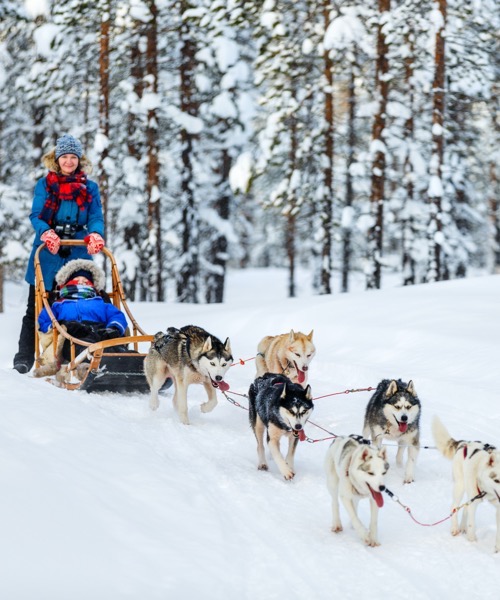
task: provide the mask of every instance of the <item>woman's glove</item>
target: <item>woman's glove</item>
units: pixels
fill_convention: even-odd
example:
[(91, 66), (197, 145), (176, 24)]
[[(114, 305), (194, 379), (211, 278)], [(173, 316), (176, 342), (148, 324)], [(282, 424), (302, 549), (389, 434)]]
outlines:
[(105, 241), (100, 234), (96, 233), (91, 233), (85, 237), (84, 240), (87, 245), (87, 252), (92, 255), (97, 253), (101, 251), (105, 244)]
[(61, 243), (60, 238), (57, 234), (53, 229), (49, 229), (43, 233), (40, 237), (41, 241), (45, 243), (48, 250), (54, 255), (58, 253)]

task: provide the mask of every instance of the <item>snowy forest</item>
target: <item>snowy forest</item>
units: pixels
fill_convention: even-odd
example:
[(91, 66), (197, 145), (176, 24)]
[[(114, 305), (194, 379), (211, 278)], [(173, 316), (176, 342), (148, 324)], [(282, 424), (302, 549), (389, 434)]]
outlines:
[(100, 186), (106, 223), (106, 242), (116, 257), (127, 297), (135, 301), (223, 302), (227, 268), (286, 267), (289, 297), (295, 296), (299, 267), (309, 270), (315, 294), (348, 292), (354, 274), (362, 275), (366, 289), (379, 289), (388, 273), (397, 276), (402, 286), (500, 270), (500, 218), (498, 184), (498, 35), (500, 20), (496, 0), (376, 0), (92, 0), (0, 0), (0, 278), (22, 279), (34, 235), (28, 218), (35, 181), (45, 174), (41, 158), (66, 131), (79, 138), (94, 166), (92, 176)]

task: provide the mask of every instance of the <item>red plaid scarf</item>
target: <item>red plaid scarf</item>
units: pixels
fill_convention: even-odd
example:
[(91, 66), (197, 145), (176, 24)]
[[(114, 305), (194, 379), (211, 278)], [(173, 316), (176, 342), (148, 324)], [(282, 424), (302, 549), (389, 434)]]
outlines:
[(87, 204), (91, 204), (92, 198), (87, 188), (87, 176), (84, 172), (80, 171), (68, 176), (67, 176), (50, 171), (46, 178), (46, 184), (47, 198), (43, 208), (38, 217), (43, 220), (52, 227), (54, 224), (54, 217), (60, 206), (61, 201), (75, 201), (82, 212)]

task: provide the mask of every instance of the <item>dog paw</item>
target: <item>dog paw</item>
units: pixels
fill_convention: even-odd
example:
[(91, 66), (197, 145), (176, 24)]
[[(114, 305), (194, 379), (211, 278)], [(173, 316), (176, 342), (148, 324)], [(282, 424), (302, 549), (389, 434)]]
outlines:
[(460, 534), (461, 532), (460, 528), (452, 528), (451, 530), (451, 534), (452, 536), (456, 536)]
[(380, 546), (380, 542), (379, 544), (378, 540), (374, 539), (369, 536), (365, 541), (366, 545), (370, 547), (375, 547)]
[(334, 524), (333, 526), (332, 524), (331, 531), (334, 533), (338, 533), (343, 531), (343, 528), (341, 524)]
[(158, 398), (156, 399), (151, 399), (150, 402), (150, 408), (152, 411), (156, 411), (159, 407), (159, 400)]
[(202, 403), (200, 408), (203, 413), (207, 413), (212, 411), (215, 407), (217, 404), (217, 402), (209, 401), (204, 403)]
[(258, 470), (267, 471), (268, 469), (268, 465), (264, 463), (258, 465)]
[(283, 477), (284, 475), (285, 480), (290, 480), (294, 478), (295, 474), (292, 470), (288, 470), (288, 471), (283, 472)]
[(179, 414), (179, 418), (182, 424), (187, 425), (189, 425), (190, 424), (189, 419), (187, 415), (188, 414)]
[(403, 482), (404, 484), (408, 484), (414, 482), (414, 477), (412, 476), (410, 477), (405, 477)]
[(467, 540), (471, 542), (476, 542), (477, 540), (477, 538), (475, 534), (467, 533)]

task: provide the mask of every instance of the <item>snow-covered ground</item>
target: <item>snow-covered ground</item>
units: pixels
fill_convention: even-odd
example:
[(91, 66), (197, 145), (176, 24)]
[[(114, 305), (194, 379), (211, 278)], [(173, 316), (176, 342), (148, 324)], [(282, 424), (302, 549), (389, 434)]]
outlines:
[[(231, 404), (222, 395), (214, 412), (203, 415), (199, 409), (204, 393), (200, 385), (189, 388), (191, 426), (182, 426), (174, 414), (169, 390), (156, 414), (149, 411), (147, 395), (97, 395), (63, 390), (10, 369), (25, 303), (26, 286), (9, 284), (6, 289), (6, 312), (0, 315), (2, 338), (0, 353), (0, 598), (7, 600), (190, 600), (355, 599), (359, 598), (429, 600), (440, 598), (496, 600), (500, 599), (500, 553), (495, 554), (495, 511), (485, 502), (477, 510), (477, 543), (449, 535), (449, 521), (429, 527), (416, 524), (401, 506), (387, 497), (379, 518), (380, 548), (366, 548), (357, 537), (341, 507), (345, 530), (338, 535), (330, 532), (330, 500), (325, 483), (323, 460), (330, 441), (298, 444), (295, 480), (284, 481), (271, 461), (269, 473), (256, 470), (256, 443), (249, 427), (247, 411)], [(451, 464), (432, 447), (431, 419), (436, 413), (456, 438), (478, 439), (500, 446), (499, 346), (500, 334), (500, 276), (325, 297), (285, 298), (285, 273), (277, 271), (241, 271), (230, 275), (228, 301), (222, 305), (135, 304), (131, 306), (139, 323), (151, 334), (168, 326), (198, 324), (221, 338), (230, 337), (235, 358), (253, 358), (261, 336), (294, 330), (313, 331), (317, 352), (309, 374), (314, 397), (349, 389), (375, 386), (383, 378), (413, 379), (422, 404), (422, 443), (431, 447), (420, 451), (414, 484), (402, 485), (403, 471), (394, 464), (395, 446), (389, 445), (390, 467), (387, 484), (418, 521), (429, 524), (449, 516), (451, 504)], [(360, 433), (369, 391), (318, 398), (312, 420), (305, 433), (317, 441), (329, 435), (322, 429), (339, 434)], [(233, 391), (245, 394), (256, 370), (252, 360), (232, 368), (227, 379)], [(368, 522), (368, 501), (360, 502), (361, 519)], [(246, 407), (246, 398), (234, 397)]]

